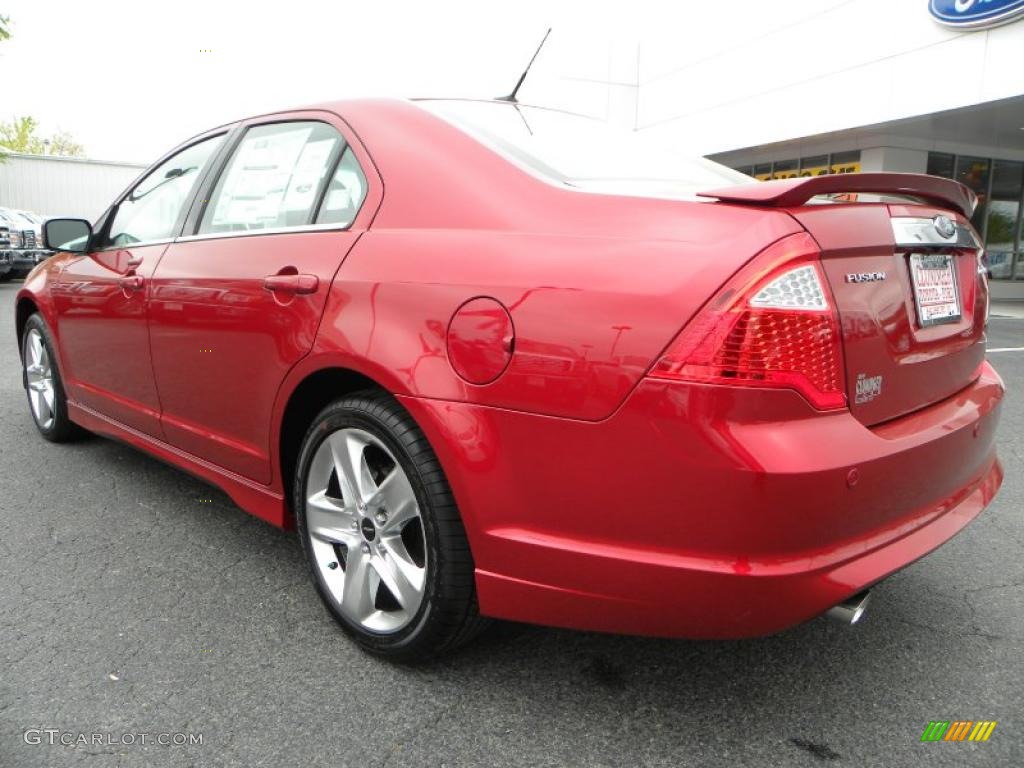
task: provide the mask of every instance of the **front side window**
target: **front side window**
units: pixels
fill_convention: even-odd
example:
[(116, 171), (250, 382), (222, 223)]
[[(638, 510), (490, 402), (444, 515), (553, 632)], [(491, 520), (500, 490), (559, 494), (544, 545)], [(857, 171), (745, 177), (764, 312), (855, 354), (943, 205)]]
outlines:
[(199, 229), (200, 234), (272, 230), (312, 224), (315, 209), (328, 175), (344, 143), (339, 133), (327, 124), (309, 121), (279, 123), (252, 127), (247, 131), (218, 182), (203, 215)]
[(225, 137), (218, 135), (195, 144), (178, 153), (147, 175), (119, 205), (113, 219), (107, 240), (109, 245), (123, 247), (142, 242), (172, 238), (177, 234), (176, 227), (185, 204), (189, 199), (200, 175)]

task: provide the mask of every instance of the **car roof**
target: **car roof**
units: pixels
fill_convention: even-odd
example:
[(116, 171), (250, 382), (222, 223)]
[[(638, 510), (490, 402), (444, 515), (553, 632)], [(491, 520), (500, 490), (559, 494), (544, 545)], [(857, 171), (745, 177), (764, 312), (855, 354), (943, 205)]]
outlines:
[(367, 97), (359, 98), (332, 100), (292, 106), (271, 112), (248, 115), (211, 128), (191, 138), (196, 138), (240, 122), (287, 115), (292, 113), (310, 111), (329, 111), (344, 117), (370, 108), (377, 113), (382, 107), (386, 109), (389, 104), (394, 106), (396, 110), (411, 103), (440, 101), (491, 104), (497, 106), (529, 108), (561, 113), (589, 119), (597, 119), (592, 116), (553, 107), (495, 98), (447, 97), (412, 97), (408, 98), (388, 97)]

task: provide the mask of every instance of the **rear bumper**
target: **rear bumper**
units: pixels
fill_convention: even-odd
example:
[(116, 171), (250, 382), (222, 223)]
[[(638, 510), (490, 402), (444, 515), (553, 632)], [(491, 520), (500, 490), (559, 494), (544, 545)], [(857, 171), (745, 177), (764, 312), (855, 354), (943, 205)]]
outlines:
[(614, 416), (602, 422), (580, 422), (447, 402), (403, 398), (437, 450), (463, 513), (475, 557), (481, 611), (487, 615), (535, 623), (621, 633), (702, 638), (746, 637), (772, 633), (808, 619), (930, 552), (956, 534), (992, 500), (1003, 478), (993, 442), (1004, 387), (988, 365), (975, 383), (945, 401), (878, 428), (868, 429), (848, 413), (815, 413), (795, 393), (643, 381)]

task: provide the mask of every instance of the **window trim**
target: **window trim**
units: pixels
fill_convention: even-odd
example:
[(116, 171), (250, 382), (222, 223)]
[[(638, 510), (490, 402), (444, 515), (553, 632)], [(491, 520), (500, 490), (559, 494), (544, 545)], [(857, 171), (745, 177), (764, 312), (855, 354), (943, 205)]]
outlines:
[(205, 233), (180, 236), (169, 242), (184, 242), (241, 237), (249, 237), (265, 235), (335, 231), (346, 231), (352, 228), (352, 223), (345, 226), (332, 223), (328, 224), (313, 224), (261, 229), (257, 230)]
[[(176, 241), (185, 242), (200, 240), (305, 232), (333, 231), (346, 231), (352, 228), (369, 195), (367, 190), (350, 223), (342, 227), (336, 224), (319, 225), (315, 223), (330, 183), (346, 150), (352, 148), (349, 139), (339, 127), (321, 116), (311, 116), (306, 112), (274, 117), (278, 119), (247, 121), (238, 125), (230, 138), (230, 150), (218, 159), (216, 173), (204, 180), (202, 202), (198, 207), (194, 217), (190, 216)], [(332, 129), (340, 139), (340, 145), (334, 149), (327, 165), (327, 172), (321, 180), (311, 212), (310, 223), (257, 230), (200, 233), (199, 228), (212, 199), (213, 192), (248, 132), (257, 127), (297, 122), (302, 123), (318, 122)], [(366, 172), (353, 149), (353, 155), (364, 176)]]
[(127, 187), (101, 217), (101, 227), (94, 235), (97, 239), (97, 243), (105, 243), (109, 237), (110, 230), (121, 205), (141, 183), (145, 181), (159, 167), (180, 153), (211, 139), (223, 137), (222, 141), (201, 173), (193, 190), (183, 203), (169, 237), (142, 241), (129, 244), (106, 244), (99, 247), (90, 248), (90, 252), (98, 253), (172, 243), (180, 236), (199, 192), (203, 187), (211, 171), (220, 161), (223, 150), (237, 126), (223, 126), (189, 140), (165, 154), (149, 167)]
[(221, 147), (209, 167), (209, 172), (204, 174), (196, 188), (195, 194), (190, 202), (186, 215), (174, 240), (179, 239), (188, 232), (192, 232), (197, 226), (218, 178), (232, 155), (235, 147), (246, 130), (241, 123), (236, 123), (229, 130)]
[[(315, 226), (326, 197), (326, 193), (329, 188), (343, 156), (348, 149), (348, 143), (345, 137), (338, 131), (342, 140), (339, 146), (335, 148), (327, 165), (327, 171), (321, 180), (311, 212), (310, 224)], [(358, 207), (352, 220), (346, 228), (350, 228), (358, 213)]]

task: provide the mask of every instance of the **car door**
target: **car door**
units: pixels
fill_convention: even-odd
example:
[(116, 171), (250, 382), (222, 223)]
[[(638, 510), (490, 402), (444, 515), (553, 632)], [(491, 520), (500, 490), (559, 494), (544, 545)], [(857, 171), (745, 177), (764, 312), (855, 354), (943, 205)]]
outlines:
[(224, 132), (201, 138), (163, 160), (128, 191), (106, 215), (95, 236), (95, 250), (68, 263), (52, 287), (63, 360), (65, 381), (71, 400), (123, 424), (158, 438), (162, 436), (159, 420), (160, 405), (154, 381), (150, 356), (147, 311), (148, 282), (169, 243), (179, 232), (194, 191), (225, 136)]
[[(168, 441), (181, 449), (260, 483), (270, 483), (270, 419), (276, 393), (288, 370), (311, 349), (334, 274), (365, 227), (366, 216), (357, 216), (368, 194), (365, 153), (351, 145), (345, 125), (334, 115), (315, 111), (245, 123), (216, 178), (210, 179), (185, 227), (186, 234), (168, 248), (152, 278), (150, 298), (150, 339), (155, 379), (162, 407), (162, 427)], [(379, 182), (374, 176), (375, 194), (379, 196)]]

